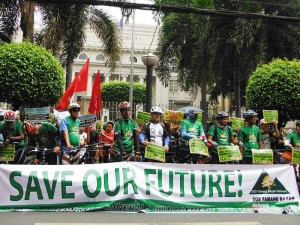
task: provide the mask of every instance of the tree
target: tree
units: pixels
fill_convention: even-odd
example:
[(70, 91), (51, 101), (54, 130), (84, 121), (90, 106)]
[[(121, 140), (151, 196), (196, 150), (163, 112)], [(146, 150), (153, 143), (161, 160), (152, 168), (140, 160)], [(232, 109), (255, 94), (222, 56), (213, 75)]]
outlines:
[[(211, 45), (210, 41), (207, 37), (208, 33), (208, 17), (199, 15), (171, 13), (166, 13), (163, 18), (163, 23), (158, 43), (157, 54), (159, 58), (158, 64), (156, 70), (157, 75), (167, 87), (170, 76), (170, 63), (173, 58), (178, 59), (178, 81), (182, 90), (194, 90), (195, 93), (201, 85), (201, 100), (200, 107), (205, 111), (203, 115), (203, 124), (206, 128), (207, 112), (206, 89), (210, 74), (209, 73), (209, 64), (207, 63), (210, 56), (210, 49)], [(211, 1), (194, 1), (191, 6), (196, 7), (209, 8), (213, 5)], [(156, 1), (154, 2), (162, 4), (169, 2), (165, 1)], [(186, 5), (185, 1), (176, 3)]]
[(31, 107), (42, 107), (56, 104), (63, 92), (64, 88), (64, 72), (58, 60), (49, 52), (44, 48), (33, 44), (29, 42), (24, 42), (20, 44), (14, 43), (0, 45), (0, 97), (1, 101), (12, 104), (13, 108), (17, 110), (20, 106)]
[[(211, 100), (216, 101), (219, 95), (230, 95), (234, 92), (234, 98), (236, 114), (238, 117), (243, 99), (241, 98), (245, 93), (245, 89), (249, 76), (256, 68), (259, 63), (264, 63), (269, 61), (274, 57), (286, 57), (289, 59), (298, 58), (300, 51), (300, 30), (296, 23), (290, 23), (279, 20), (263, 19), (254, 17), (250, 19), (224, 16), (201, 16), (188, 14), (164, 13), (162, 30), (159, 42), (158, 55), (160, 59), (156, 72), (161, 80), (166, 83), (170, 77), (169, 62), (173, 57), (178, 59), (179, 82), (184, 90), (193, 88), (193, 84), (201, 85), (201, 108), (206, 109), (205, 99), (206, 95), (206, 84), (208, 84), (208, 91), (211, 95)], [(229, 10), (239, 12), (245, 12), (262, 14), (276, 16), (299, 17), (299, 3), (291, 0), (284, 3), (283, 5), (281, 1), (272, 1), (272, 3), (265, 3), (262, 1), (251, 2), (247, 1), (225, 0), (221, 0), (207, 1), (195, 1), (189, 6), (201, 8), (210, 8), (218, 10), (220, 12)], [(167, 0), (158, 0), (155, 2), (168, 4)]]
[(300, 61), (296, 60), (290, 61), (286, 59), (282, 60), (280, 59), (276, 59), (268, 64), (258, 67), (254, 73), (250, 77), (246, 92), (247, 107), (259, 112), (262, 118), (262, 110), (278, 110), (279, 114), (279, 120), (285, 122), (289, 120), (300, 119)]
[[(101, 89), (102, 101), (105, 102), (114, 102), (129, 101), (129, 92), (130, 86), (129, 82), (111, 82), (109, 83), (105, 83), (101, 84)], [(137, 83), (133, 83), (133, 102), (136, 103), (145, 103), (146, 101), (146, 85), (144, 84)]]
[[(103, 10), (95, 8), (89, 5), (77, 4), (59, 3), (45, 3), (39, 1), (38, 7), (42, 13), (45, 26), (40, 37), (44, 37), (42, 43), (43, 46), (51, 50), (53, 54), (59, 57), (64, 67), (66, 67), (66, 87), (71, 83), (72, 75), (72, 67), (74, 59), (78, 56), (82, 49), (85, 38), (85, 29), (87, 25), (93, 28), (101, 41), (104, 48), (104, 53), (110, 58), (107, 62), (113, 72), (116, 67), (116, 63), (119, 59), (121, 54), (121, 49), (120, 31), (118, 25)], [(33, 35), (34, 13), (35, 3), (25, 2), (22, 0), (5, 0), (0, 6), (0, 41), (5, 42), (11, 42), (13, 35), (18, 27), (21, 26), (25, 38), (33, 41)], [(20, 18), (20, 24), (17, 23)]]
[(26, 2), (23, 0), (3, 0), (0, 6), (0, 41), (7, 42), (11, 42), (14, 35), (19, 25), (23, 32), (23, 38), (33, 41), (34, 25), (34, 19), (35, 3), (31, 2)]
[(85, 39), (85, 31), (87, 24), (91, 27), (102, 42), (104, 49), (104, 53), (109, 57), (108, 63), (112, 71), (114, 71), (116, 67), (116, 63), (119, 59), (121, 54), (121, 49), (120, 30), (118, 26), (103, 10), (94, 8), (93, 6), (60, 3), (62, 4), (43, 4), (41, 9), (43, 16), (43, 20), (46, 25), (45, 29), (42, 31), (44, 35), (44, 41), (43, 45), (48, 49), (50, 49), (55, 55), (59, 54), (61, 43), (63, 47), (60, 56), (60, 58), (67, 71), (66, 80), (66, 87), (70, 84), (72, 76), (72, 66), (75, 58), (78, 56), (82, 49)]

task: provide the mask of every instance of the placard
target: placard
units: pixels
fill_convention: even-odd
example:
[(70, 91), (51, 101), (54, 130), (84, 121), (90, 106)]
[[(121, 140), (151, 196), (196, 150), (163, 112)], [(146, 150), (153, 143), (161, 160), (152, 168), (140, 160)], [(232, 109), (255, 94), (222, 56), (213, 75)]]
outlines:
[(252, 158), (253, 164), (273, 164), (273, 150), (271, 149), (251, 149), (252, 153)]
[(233, 130), (238, 130), (242, 127), (244, 126), (244, 123), (245, 125), (244, 119), (235, 117), (229, 117), (229, 122), (230, 120), (232, 124), (231, 126)]
[(202, 140), (195, 138), (193, 138), (189, 140), (189, 146), (191, 155), (192, 154), (198, 154), (206, 156), (209, 156), (208, 149), (208, 148)]
[(85, 115), (77, 117), (80, 119), (80, 127), (88, 127), (95, 123), (97, 118), (95, 114), (91, 114), (89, 115)]
[(165, 110), (164, 115), (164, 117), (165, 121), (170, 122), (179, 122), (183, 120), (184, 116), (184, 112), (179, 111)]
[(165, 154), (164, 147), (158, 145), (150, 142), (148, 142), (145, 151), (145, 158), (159, 161), (164, 162), (165, 162)]
[(15, 144), (8, 144), (6, 145), (1, 145), (0, 148), (0, 161), (14, 161), (15, 151)]
[(151, 114), (147, 112), (139, 111), (137, 113), (136, 119), (136, 123), (141, 124), (149, 122), (151, 119)]
[(29, 122), (34, 123), (48, 122), (50, 117), (50, 107), (43, 107), (41, 108), (24, 108), (25, 115), (24, 119)]
[(219, 146), (217, 147), (219, 159), (220, 162), (226, 162), (231, 161), (242, 160), (242, 156), (240, 152), (239, 147), (235, 145), (236, 146)]
[(263, 114), (265, 122), (269, 123), (273, 123), (273, 121), (278, 121), (278, 111), (276, 110), (263, 110)]
[(300, 164), (300, 149), (293, 148), (292, 151), (292, 158), (291, 162), (294, 164)]

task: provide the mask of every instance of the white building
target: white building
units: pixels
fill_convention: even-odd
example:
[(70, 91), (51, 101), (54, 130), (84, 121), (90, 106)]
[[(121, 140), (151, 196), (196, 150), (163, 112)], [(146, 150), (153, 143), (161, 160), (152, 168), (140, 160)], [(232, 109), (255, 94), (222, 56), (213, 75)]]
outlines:
[[(130, 81), (131, 65), (131, 58), (132, 28), (131, 24), (124, 24), (122, 32), (122, 45), (123, 49), (121, 61), (114, 73), (110, 73), (110, 68), (104, 66), (106, 59), (102, 51), (102, 44), (91, 29), (87, 30), (87, 39), (81, 53), (75, 61), (73, 67), (73, 79), (77, 72), (81, 69), (87, 58), (90, 58), (89, 78), (86, 105), (91, 94), (91, 92), (93, 79), (99, 68), (100, 69), (101, 77), (101, 82), (124, 81)], [(175, 72), (176, 62), (174, 59), (173, 68), (174, 73), (171, 74), (171, 78), (168, 87), (164, 87), (160, 81), (156, 76), (155, 71), (153, 71), (153, 84), (152, 84), (154, 92), (152, 102), (152, 106), (157, 105), (163, 108), (173, 109), (177, 109), (181, 107), (192, 105), (200, 107), (200, 95), (196, 96), (196, 100), (189, 92), (183, 92), (179, 90), (177, 80), (177, 75)], [(135, 35), (134, 46), (134, 62), (133, 81), (143, 83), (145, 82), (146, 74), (146, 68), (141, 59), (141, 57), (149, 52), (154, 53), (156, 49), (158, 41), (158, 28), (156, 31), (156, 26), (150, 25), (144, 25), (136, 24), (134, 30)]]

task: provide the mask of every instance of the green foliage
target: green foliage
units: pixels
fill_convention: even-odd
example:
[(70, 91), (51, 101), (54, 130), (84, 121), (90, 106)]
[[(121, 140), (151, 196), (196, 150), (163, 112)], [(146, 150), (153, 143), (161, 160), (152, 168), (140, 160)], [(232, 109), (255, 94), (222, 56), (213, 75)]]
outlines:
[[(102, 83), (101, 85), (101, 89), (102, 101), (107, 102), (114, 102), (129, 101), (129, 96), (130, 86), (129, 82), (111, 82), (109, 83)], [(133, 86), (133, 102), (136, 103), (145, 103), (146, 99), (146, 84), (134, 83)]]
[(13, 43), (0, 45), (0, 96), (1, 102), (6, 102), (12, 104), (15, 109), (19, 108), (20, 106), (31, 107), (40, 107), (54, 105), (58, 101), (62, 94), (64, 89), (64, 72), (58, 60), (44, 48), (40, 47), (28, 42), (24, 42), (22, 43)]
[(250, 77), (246, 92), (246, 99), (247, 107), (256, 110), (261, 114), (263, 109), (278, 110), (280, 119), (280, 121), (287, 121), (291, 119), (300, 119), (300, 61), (296, 60), (291, 61), (278, 59), (275, 59), (270, 63), (257, 68), (257, 69)]

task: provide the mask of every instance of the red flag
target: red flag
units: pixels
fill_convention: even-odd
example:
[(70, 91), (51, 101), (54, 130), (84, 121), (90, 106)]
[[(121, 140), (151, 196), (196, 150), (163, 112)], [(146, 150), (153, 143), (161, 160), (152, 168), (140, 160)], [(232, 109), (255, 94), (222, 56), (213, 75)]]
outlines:
[(86, 63), (75, 77), (74, 79), (67, 89), (64, 94), (61, 98), (59, 102), (55, 108), (57, 110), (65, 110), (69, 104), (72, 97), (75, 92), (79, 92), (86, 91), (87, 87), (88, 74), (89, 66), (89, 58)]
[(74, 92), (81, 92), (86, 91), (87, 87), (88, 76), (89, 66), (89, 59), (90, 61), (89, 57), (85, 64), (82, 68), (78, 73), (73, 81), (73, 83), (76, 79), (74, 90)]
[(88, 112), (92, 114), (98, 114), (102, 109), (101, 89), (100, 78), (100, 72), (99, 69), (95, 79), (93, 86), (91, 98), (89, 107)]

